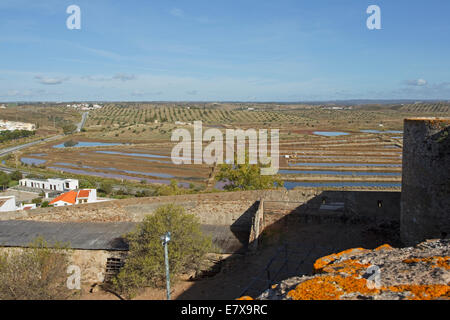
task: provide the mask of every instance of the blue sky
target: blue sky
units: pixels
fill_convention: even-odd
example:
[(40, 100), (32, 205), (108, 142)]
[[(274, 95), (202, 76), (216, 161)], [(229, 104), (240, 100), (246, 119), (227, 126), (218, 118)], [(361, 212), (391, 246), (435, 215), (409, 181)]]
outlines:
[[(97, 0), (0, 0), (0, 101), (52, 101), (92, 100), (161, 101), (293, 101), (367, 99), (450, 99), (450, 1), (446, 0), (389, 0), (279, 0), (275, 1), (261, 0), (169, 0), (129, 1)], [(381, 30), (370, 30), (366, 27), (367, 7), (374, 4), (381, 8)], [(68, 30), (66, 8), (73, 3), (81, 8), (81, 30)]]

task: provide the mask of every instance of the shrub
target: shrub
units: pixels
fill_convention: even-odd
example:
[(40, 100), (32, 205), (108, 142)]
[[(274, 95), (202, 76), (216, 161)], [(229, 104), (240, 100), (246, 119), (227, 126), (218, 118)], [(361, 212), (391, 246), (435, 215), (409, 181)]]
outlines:
[(106, 182), (102, 182), (100, 186), (100, 191), (104, 192), (106, 194), (111, 194), (113, 190), (113, 188), (112, 184)]
[(176, 276), (188, 271), (200, 269), (206, 253), (211, 252), (212, 242), (210, 237), (203, 235), (198, 219), (194, 215), (186, 213), (183, 207), (170, 204), (158, 208), (153, 215), (147, 216), (142, 223), (137, 226), (136, 230), (125, 237), (129, 245), (129, 255), (124, 266), (116, 277), (112, 279), (112, 285), (114, 289), (130, 298), (134, 296), (139, 289), (146, 287), (153, 287), (162, 288), (165, 284), (165, 270), (164, 251), (160, 237), (170, 230), (172, 238), (169, 244), (169, 260), (171, 281), (177, 281)]
[(91, 182), (92, 181), (85, 179), (83, 179), (79, 181), (79, 187), (82, 189), (89, 189), (96, 188), (96, 187), (95, 183)]
[(62, 127), (64, 134), (66, 135), (74, 133), (77, 129), (77, 126), (75, 124), (71, 123), (69, 124), (67, 124)]
[(33, 200), (32, 198), (32, 203), (37, 204), (43, 203), (42, 202), (42, 198), (34, 198)]
[(0, 171), (0, 186), (2, 189), (3, 190), (9, 185), (10, 179), (9, 175), (2, 171)]
[(68, 250), (60, 244), (56, 244), (50, 249), (46, 241), (41, 238), (37, 238), (28, 248), (16, 252), (0, 253), (0, 299), (5, 300), (47, 300), (66, 299), (74, 295), (73, 291), (69, 290), (66, 285), (67, 276), (66, 271), (69, 264), (68, 255)]
[(78, 142), (71, 140), (67, 140), (69, 141), (64, 142), (64, 147), (72, 147), (78, 144)]
[(41, 206), (42, 208), (49, 207), (49, 201), (46, 201), (42, 202)]
[(11, 180), (13, 180), (18, 181), (22, 179), (23, 177), (22, 173), (18, 170), (17, 170), (13, 172), (9, 175)]

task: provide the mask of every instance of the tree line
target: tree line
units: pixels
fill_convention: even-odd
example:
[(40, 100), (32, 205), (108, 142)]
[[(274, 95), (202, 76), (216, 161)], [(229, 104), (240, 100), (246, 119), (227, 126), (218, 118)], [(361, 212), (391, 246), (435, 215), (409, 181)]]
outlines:
[(15, 130), (13, 131), (7, 130), (5, 131), (1, 131), (0, 134), (0, 143), (6, 142), (7, 141), (14, 140), (18, 139), (35, 135), (35, 131), (21, 130)]
[(16, 184), (21, 178), (22, 180), (23, 176), (21, 172), (17, 170), (13, 172), (9, 174), (8, 174), (2, 171), (0, 171), (0, 188), (3, 190), (5, 190), (10, 184), (15, 182)]

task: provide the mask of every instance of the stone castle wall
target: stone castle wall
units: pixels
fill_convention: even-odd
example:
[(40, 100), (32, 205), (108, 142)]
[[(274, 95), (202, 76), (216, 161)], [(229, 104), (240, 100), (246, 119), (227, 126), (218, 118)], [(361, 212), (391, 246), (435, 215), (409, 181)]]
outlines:
[(311, 189), (287, 190), (276, 190), (232, 192), (141, 198), (135, 198), (105, 202), (53, 208), (41, 208), (30, 211), (20, 211), (1, 214), (0, 220), (9, 220), (14, 219), (44, 221), (62, 221), (91, 222), (122, 221), (141, 222), (146, 215), (151, 214), (161, 205), (174, 204), (183, 206), (187, 212), (194, 214), (199, 218), (201, 224), (207, 225), (250, 226), (258, 207), (257, 202), (262, 199), (267, 202), (276, 202), (283, 214), (287, 214), (299, 206), (315, 212), (322, 204), (342, 203), (345, 207), (344, 214), (356, 218), (376, 220), (378, 219), (399, 220), (400, 206), (400, 192), (360, 191), (323, 191)]
[(450, 119), (422, 119), (406, 119), (404, 126), (403, 177), (402, 177), (401, 216), (401, 235), (404, 245), (413, 245), (427, 239), (446, 238), (450, 233), (450, 139), (449, 135)]
[[(198, 217), (204, 232), (211, 235), (215, 244), (225, 253), (241, 252), (246, 250), (248, 244), (255, 241), (266, 228), (287, 216), (300, 223), (327, 221), (343, 222), (348, 219), (356, 220), (366, 223), (378, 222), (382, 220), (391, 220), (398, 221), (400, 212), (400, 193), (396, 192), (334, 191), (323, 191), (311, 189), (301, 189), (299, 190), (278, 190), (235, 192), (228, 192), (161, 197), (137, 198), (63, 207), (47, 208), (40, 208), (35, 210), (14, 212), (0, 215), (0, 220), (14, 219), (57, 222), (67, 221), (80, 222), (117, 222), (122, 221), (141, 222), (145, 216), (153, 213), (159, 206), (167, 204), (175, 204), (183, 206), (188, 213), (192, 213)], [(330, 211), (326, 212), (319, 210), (323, 203), (327, 204), (342, 203), (344, 209), (339, 211)], [(257, 214), (261, 201), (266, 202), (268, 210), (262, 210)], [(272, 210), (274, 202), (278, 210)], [(377, 206), (379, 201), (383, 203), (382, 207)]]

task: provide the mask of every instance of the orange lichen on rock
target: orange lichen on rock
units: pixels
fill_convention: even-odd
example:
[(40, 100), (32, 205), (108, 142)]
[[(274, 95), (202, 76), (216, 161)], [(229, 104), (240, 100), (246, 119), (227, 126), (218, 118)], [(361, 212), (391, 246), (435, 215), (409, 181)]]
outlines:
[(252, 297), (248, 296), (244, 296), (242, 297), (241, 297), (235, 300), (254, 300)]
[(336, 260), (345, 255), (363, 254), (369, 251), (363, 248), (353, 248), (341, 252), (336, 254), (333, 254), (317, 259), (315, 263), (314, 264), (314, 272), (318, 272), (322, 271), (323, 268), (331, 263)]
[(295, 289), (291, 291), (286, 295), (294, 300), (338, 300), (341, 294), (336, 287), (332, 282), (333, 277), (318, 277), (305, 281), (298, 285)]
[(431, 300), (439, 298), (450, 298), (450, 285), (433, 284), (435, 285), (405, 285), (391, 286), (387, 289), (393, 292), (408, 292), (412, 294), (411, 300)]
[(389, 244), (386, 244), (382, 245), (376, 248), (375, 251), (386, 250), (391, 250), (393, 249)]
[(345, 277), (338, 275), (323, 275), (305, 281), (299, 284), (295, 289), (288, 292), (287, 296), (294, 300), (339, 300), (343, 295), (354, 294), (359, 294), (369, 296), (377, 295), (383, 292), (389, 292), (410, 293), (409, 299), (414, 300), (431, 300), (439, 298), (450, 298), (450, 286), (438, 284), (430, 285), (400, 285), (387, 287), (382, 287), (378, 289), (369, 287), (366, 279), (361, 278), (357, 278), (353, 276)]
[(344, 274), (348, 276), (354, 276), (358, 275), (363, 271), (367, 270), (371, 265), (367, 263), (368, 264), (363, 264), (358, 261), (359, 260), (349, 259), (350, 260), (346, 260), (336, 263), (334, 263), (324, 267), (321, 272), (330, 273), (335, 273)]
[[(314, 264), (315, 276), (308, 277), (296, 285), (295, 289), (289, 291), (285, 297), (294, 300), (329, 300), (352, 299), (404, 299), (419, 300), (450, 299), (450, 284), (448, 280), (448, 273), (450, 262), (450, 257), (444, 254), (448, 252), (438, 246), (427, 248), (415, 248), (411, 250), (395, 249), (386, 243), (372, 251), (361, 248), (351, 249), (317, 259)], [(379, 274), (378, 282), (366, 279), (370, 273), (369, 269), (372, 265), (369, 261), (377, 261)], [(400, 284), (393, 282), (397, 272), (412, 273), (406, 277), (404, 282)], [(420, 263), (421, 265), (408, 268), (398, 268), (398, 263)], [(440, 272), (430, 272), (432, 268), (441, 268)], [(382, 282), (381, 273), (385, 275)], [(413, 258), (404, 259), (409, 256)], [(424, 257), (424, 253), (429, 255)], [(415, 277), (417, 273), (417, 283)]]
[(435, 265), (432, 266), (434, 267), (438, 267), (443, 268), (449, 270), (450, 270), (450, 257), (448, 256), (444, 257), (434, 257), (436, 258)]
[(369, 289), (366, 279), (358, 279), (354, 277), (344, 277), (337, 275), (332, 276), (327, 275), (325, 276), (319, 276), (301, 283), (293, 290), (290, 291), (287, 296), (294, 300), (339, 300), (342, 295), (352, 293), (369, 294), (376, 294), (380, 291), (376, 289)]
[(429, 263), (434, 267), (444, 268), (445, 269), (450, 270), (450, 257), (448, 256), (441, 257), (439, 256), (432, 256), (434, 257), (420, 258), (412, 258), (406, 259), (401, 262), (406, 263), (418, 263), (420, 262)]

